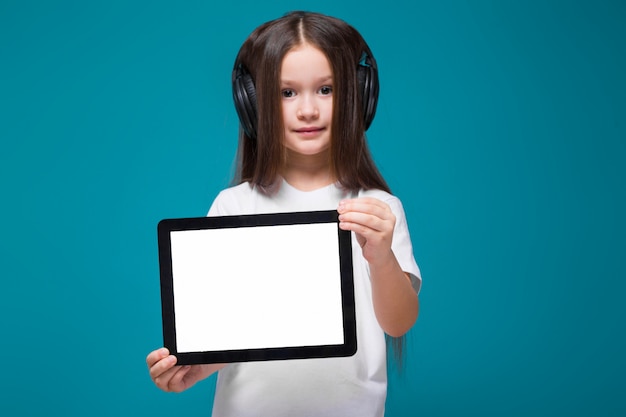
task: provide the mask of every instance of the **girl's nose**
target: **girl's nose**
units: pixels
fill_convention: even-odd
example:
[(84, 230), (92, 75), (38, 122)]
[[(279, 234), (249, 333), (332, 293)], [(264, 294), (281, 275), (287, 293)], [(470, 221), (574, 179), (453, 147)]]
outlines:
[(309, 119), (316, 119), (319, 115), (319, 110), (316, 102), (313, 97), (307, 96), (309, 97), (303, 97), (298, 108), (297, 117), (304, 120)]

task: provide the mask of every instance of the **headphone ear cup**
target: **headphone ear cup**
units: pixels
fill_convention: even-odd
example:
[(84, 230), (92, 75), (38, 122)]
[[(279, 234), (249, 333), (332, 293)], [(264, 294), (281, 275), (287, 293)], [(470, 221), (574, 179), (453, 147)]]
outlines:
[(379, 91), (379, 86), (377, 72), (374, 64), (373, 66), (370, 56), (364, 53), (364, 56), (359, 63), (357, 74), (362, 101), (362, 107), (364, 118), (364, 125), (366, 131), (369, 128), (375, 116)]
[(233, 73), (233, 98), (236, 110), (242, 127), (247, 136), (252, 139), (256, 139), (257, 125), (257, 109), (256, 90), (252, 78), (242, 65), (237, 65)]

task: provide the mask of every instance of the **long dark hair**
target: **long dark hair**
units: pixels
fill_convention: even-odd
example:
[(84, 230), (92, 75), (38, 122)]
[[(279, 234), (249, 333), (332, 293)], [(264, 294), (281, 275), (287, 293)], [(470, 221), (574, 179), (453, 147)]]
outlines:
[(364, 53), (370, 57), (372, 65), (376, 64), (370, 49), (358, 31), (342, 20), (321, 14), (308, 12), (291, 12), (282, 17), (263, 24), (254, 30), (242, 46), (235, 61), (235, 70), (243, 66), (252, 78), (256, 92), (257, 124), (256, 139), (252, 138), (241, 129), (234, 183), (239, 183), (248, 181), (266, 192), (271, 193), (284, 159), (283, 139), (284, 135), (280, 95), (280, 71), (283, 58), (293, 48), (304, 43), (313, 45), (325, 54), (331, 66), (333, 74), (333, 113), (331, 131), (331, 169), (341, 186), (350, 191), (375, 188), (390, 192), (389, 187), (373, 161), (366, 140), (361, 92), (358, 87), (357, 66)]
[[(294, 47), (307, 43), (317, 48), (326, 55), (333, 73), (333, 108), (331, 132), (330, 164), (332, 173), (343, 188), (353, 192), (370, 189), (377, 189), (392, 192), (373, 161), (366, 139), (362, 92), (358, 87), (359, 83), (357, 71), (358, 63), (366, 53), (375, 72), (376, 62), (368, 45), (358, 31), (342, 20), (317, 13), (297, 11), (265, 23), (256, 28), (244, 42), (236, 58), (233, 73), (233, 80), (244, 68), (254, 84), (256, 107), (256, 137), (251, 137), (242, 127), (240, 131), (234, 184), (249, 182), (268, 195), (275, 191), (280, 170), (285, 160), (283, 141), (284, 137), (280, 90), (280, 74), (283, 58)], [(387, 337), (387, 343), (393, 348), (397, 362), (401, 366), (403, 355), (404, 337), (397, 338)]]

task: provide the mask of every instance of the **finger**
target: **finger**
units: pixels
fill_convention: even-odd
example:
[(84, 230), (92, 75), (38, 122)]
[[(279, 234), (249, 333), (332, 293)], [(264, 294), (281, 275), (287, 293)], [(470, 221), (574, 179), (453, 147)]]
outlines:
[(172, 369), (176, 365), (177, 359), (175, 356), (171, 355), (167, 357), (160, 360), (156, 363), (150, 368), (150, 376), (156, 383), (156, 379), (162, 376)]
[[(384, 233), (373, 229), (362, 224), (343, 221), (342, 220), (339, 224), (340, 229), (347, 231), (350, 231), (355, 233), (361, 247), (367, 242), (373, 242), (384, 241)], [(359, 240), (362, 238), (366, 240), (363, 241)]]
[(158, 349), (153, 351), (147, 356), (146, 361), (148, 368), (150, 368), (156, 363), (160, 360), (168, 356), (169, 356), (169, 351), (168, 349), (163, 347), (163, 348)]
[(393, 222), (381, 218), (375, 215), (359, 212), (349, 212), (339, 215), (340, 226), (342, 229), (347, 228), (358, 233), (381, 232), (387, 232), (393, 229)]
[(339, 221), (344, 225), (352, 224), (360, 226), (364, 228), (378, 230), (381, 220), (375, 216), (358, 212), (347, 212), (339, 215)]
[(181, 367), (172, 366), (172, 367), (166, 369), (162, 372), (154, 375), (152, 379), (156, 386), (165, 391), (170, 391), (171, 380), (176, 374)]
[(338, 212), (342, 214), (350, 212), (357, 212), (369, 214), (385, 220), (393, 218), (393, 214), (388, 205), (376, 199), (358, 199), (354, 200), (350, 200), (341, 202), (338, 208)]
[(174, 373), (168, 383), (168, 389), (172, 391), (181, 391), (185, 388), (183, 381), (184, 378), (190, 370), (192, 366), (186, 365), (185, 366), (181, 366), (174, 369)]

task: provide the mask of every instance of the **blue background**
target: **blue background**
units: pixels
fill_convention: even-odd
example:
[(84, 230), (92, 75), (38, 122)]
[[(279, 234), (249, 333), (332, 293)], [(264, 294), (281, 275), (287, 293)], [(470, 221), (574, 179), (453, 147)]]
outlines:
[(377, 116), (368, 134), (375, 158), (394, 191), (404, 202), (424, 282), (420, 319), (410, 333), (406, 371), (391, 376), (387, 415), (456, 416), (626, 415), (624, 294), (626, 139), (626, 3), (617, 1), (276, 1), (271, 4), (246, 0), (231, 2), (26, 1), (4, 0), (0, 3), (0, 175), (2, 187), (0, 257), (1, 414), (41, 416), (210, 415), (214, 382), (213, 378), (180, 395), (162, 393), (151, 383), (144, 363), (147, 352), (161, 345), (160, 300), (155, 224), (162, 218), (204, 215), (217, 192), (230, 183), (238, 124), (230, 93), (230, 70), (240, 44), (257, 25), (294, 9), (315, 10), (342, 18), (358, 28), (370, 44), (380, 65), (381, 94)]

